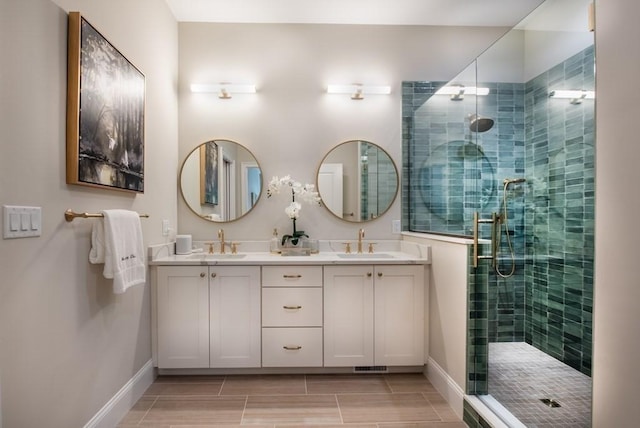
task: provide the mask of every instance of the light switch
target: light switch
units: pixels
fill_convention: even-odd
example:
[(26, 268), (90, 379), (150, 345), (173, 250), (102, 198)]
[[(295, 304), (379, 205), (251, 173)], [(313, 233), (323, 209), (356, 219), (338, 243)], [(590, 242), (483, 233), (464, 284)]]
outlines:
[(20, 225), (20, 216), (18, 213), (11, 212), (9, 215), (10, 221), (10, 225), (9, 229), (11, 232), (15, 232), (19, 231)]
[(3, 235), (4, 239), (32, 237), (40, 236), (42, 227), (41, 222), (41, 207), (14, 206), (3, 205)]
[(21, 228), (20, 226), (21, 231), (26, 231), (30, 229), (30, 214), (27, 212), (22, 212), (20, 213), (21, 219)]
[(40, 215), (40, 211), (39, 209), (37, 210), (33, 210), (30, 214), (30, 220), (31, 230), (33, 231), (37, 231), (40, 229), (41, 225)]

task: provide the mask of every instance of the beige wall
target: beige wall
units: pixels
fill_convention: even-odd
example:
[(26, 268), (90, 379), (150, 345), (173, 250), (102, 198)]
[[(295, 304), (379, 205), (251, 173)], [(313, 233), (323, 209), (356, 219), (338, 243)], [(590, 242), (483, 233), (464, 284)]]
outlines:
[[(161, 242), (161, 218), (176, 222), (176, 190), (174, 170), (177, 164), (177, 24), (162, 0), (60, 1), (61, 7), (48, 0), (0, 0), (0, 184), (1, 204), (42, 206), (43, 234), (39, 238), (0, 240), (0, 360), (1, 415), (3, 427), (76, 427), (84, 425), (151, 358), (149, 285), (137, 286), (122, 295), (113, 295), (110, 282), (102, 278), (101, 267), (88, 264), (91, 220), (63, 221), (63, 211), (68, 208), (88, 212), (111, 208), (125, 208), (151, 214), (151, 218), (143, 221), (144, 245)], [(65, 185), (65, 137), (67, 10), (78, 10), (146, 74), (146, 147), (145, 194), (135, 196), (119, 192)]]
[[(264, 179), (290, 174), (300, 182), (315, 183), (317, 169), (322, 159), (331, 148), (346, 140), (357, 139), (372, 141), (388, 151), (400, 170), (401, 166), (401, 81), (406, 80), (449, 80), (505, 32), (506, 28), (477, 28), (398, 26), (334, 25), (223, 24), (181, 23), (179, 27), (180, 51), (180, 158), (184, 158), (193, 147), (212, 138), (223, 138), (237, 141), (253, 152), (262, 167)], [(269, 200), (263, 195), (256, 208), (243, 219), (223, 226), (230, 240), (269, 239), (275, 226), (281, 233), (291, 233), (291, 223), (284, 213), (286, 200), (280, 197)], [(340, 239), (357, 235), (358, 225), (342, 221), (320, 207), (303, 206), (298, 227), (317, 239)], [(258, 93), (254, 95), (239, 95), (230, 100), (220, 100), (213, 94), (194, 94), (189, 91), (190, 83), (217, 83), (223, 81), (257, 84)], [(392, 85), (391, 96), (371, 96), (362, 101), (353, 101), (346, 95), (327, 95), (326, 84), (354, 82)], [(219, 226), (195, 217), (179, 197), (179, 233), (193, 234), (195, 239), (214, 239)], [(364, 225), (370, 239), (391, 238), (391, 220), (400, 219), (400, 198), (397, 198), (391, 210), (382, 218)]]
[(594, 330), (594, 427), (626, 427), (637, 426), (640, 415), (637, 390), (640, 383), (638, 364), (640, 360), (640, 337), (638, 333), (640, 306), (640, 276), (638, 270), (638, 214), (640, 210), (640, 169), (638, 165), (640, 154), (638, 119), (640, 112), (637, 84), (640, 67), (640, 52), (637, 45), (640, 38), (640, 28), (637, 24), (637, 18), (640, 14), (640, 3), (635, 0), (608, 0), (596, 2), (597, 13), (596, 34), (597, 133), (596, 146), (596, 230)]

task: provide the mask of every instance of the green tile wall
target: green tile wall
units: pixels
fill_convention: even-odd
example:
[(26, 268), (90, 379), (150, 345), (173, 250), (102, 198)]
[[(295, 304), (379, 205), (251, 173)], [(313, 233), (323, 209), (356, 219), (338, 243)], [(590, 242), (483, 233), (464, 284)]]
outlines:
[(580, 104), (571, 104), (569, 100), (548, 98), (548, 93), (554, 89), (594, 89), (594, 48), (590, 47), (528, 82), (525, 90), (526, 140), (532, 142), (526, 146), (525, 166), (530, 183), (525, 220), (527, 263), (525, 267), (526, 295), (526, 341), (587, 375), (591, 374), (594, 245), (594, 101), (586, 100)]
[[(473, 134), (465, 130), (466, 105), (431, 96), (444, 82), (404, 82), (403, 87), (403, 179), (402, 184), (403, 226), (406, 230), (421, 231), (470, 236), (473, 211), (480, 211), (484, 217), (500, 210), (503, 178), (526, 177), (527, 183), (509, 190), (509, 230), (517, 257), (515, 275), (509, 279), (500, 278), (484, 262), (478, 272), (469, 271), (469, 344), (467, 394), (486, 394), (487, 341), (525, 341), (588, 375), (591, 371), (593, 289), (594, 171), (594, 111), (593, 100), (576, 105), (566, 100), (549, 99), (549, 91), (555, 89), (592, 89), (594, 80), (594, 52), (592, 46), (524, 84), (480, 84), (491, 88), (491, 95), (479, 99), (478, 110), (482, 115), (494, 118), (495, 126), (487, 133)], [(484, 163), (460, 160), (460, 155), (476, 154), (479, 147), (490, 168)], [(443, 164), (453, 164), (452, 171), (436, 168), (429, 157), (445, 157)], [(488, 177), (495, 182), (495, 186), (476, 185)], [(425, 164), (429, 171), (431, 183), (425, 179)], [(503, 257), (504, 270), (508, 271), (508, 257)], [(488, 236), (488, 229), (481, 229), (484, 237)], [(503, 239), (503, 255), (507, 253)]]

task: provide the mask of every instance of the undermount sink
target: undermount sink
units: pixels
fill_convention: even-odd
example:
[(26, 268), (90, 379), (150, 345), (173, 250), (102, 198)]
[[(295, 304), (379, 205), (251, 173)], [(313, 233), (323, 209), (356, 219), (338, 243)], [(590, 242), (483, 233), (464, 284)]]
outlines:
[(394, 258), (394, 256), (390, 254), (384, 253), (338, 253), (337, 256), (341, 258), (350, 259), (366, 259), (383, 258), (387, 259), (390, 258)]
[(200, 260), (204, 261), (209, 260), (218, 260), (241, 259), (247, 256), (245, 254), (211, 254), (200, 253), (196, 254), (192, 254), (186, 257), (192, 260)]

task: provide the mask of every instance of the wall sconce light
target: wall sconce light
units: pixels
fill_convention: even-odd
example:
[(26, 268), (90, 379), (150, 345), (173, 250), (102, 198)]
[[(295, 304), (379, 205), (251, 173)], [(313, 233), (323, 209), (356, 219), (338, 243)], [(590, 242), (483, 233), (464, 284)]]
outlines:
[(571, 99), (570, 104), (581, 104), (584, 99), (595, 99), (595, 91), (577, 90), (554, 90), (549, 93), (549, 97), (554, 98)]
[(352, 100), (360, 100), (364, 99), (364, 95), (387, 95), (391, 93), (391, 86), (375, 86), (358, 84), (342, 85), (331, 84), (327, 86), (327, 93), (334, 94), (350, 94)]
[(459, 85), (452, 85), (448, 86), (444, 86), (434, 93), (437, 95), (450, 95), (450, 99), (453, 101), (460, 101), (464, 99), (464, 95), (471, 95), (484, 96), (488, 95), (490, 91), (489, 89), (490, 88)]
[(191, 84), (190, 86), (191, 92), (198, 93), (218, 93), (218, 97), (221, 99), (228, 99), (232, 98), (231, 94), (243, 94), (256, 93), (256, 87), (252, 84), (218, 83), (220, 84)]

